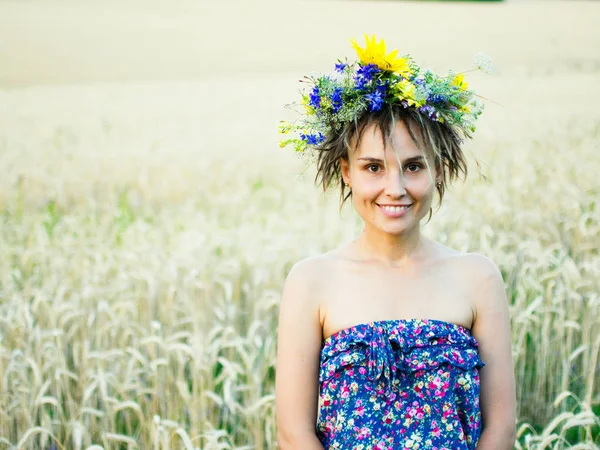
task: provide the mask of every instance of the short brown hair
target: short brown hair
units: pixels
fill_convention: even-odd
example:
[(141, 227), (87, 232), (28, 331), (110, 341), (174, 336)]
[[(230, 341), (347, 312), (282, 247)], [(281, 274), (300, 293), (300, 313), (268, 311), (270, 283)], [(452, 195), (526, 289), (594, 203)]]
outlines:
[(436, 121), (429, 119), (414, 108), (405, 108), (400, 105), (394, 105), (384, 104), (379, 111), (365, 113), (356, 121), (347, 123), (341, 130), (332, 132), (325, 136), (324, 142), (317, 147), (317, 170), (315, 182), (326, 190), (331, 186), (340, 185), (340, 201), (342, 205), (351, 195), (342, 180), (340, 159), (349, 160), (349, 155), (352, 147), (357, 148), (364, 129), (373, 123), (380, 132), (385, 146), (398, 120), (403, 121), (407, 128), (412, 139), (419, 148), (424, 147), (433, 154), (435, 167), (441, 171), (441, 183), (435, 186), (439, 195), (438, 208), (441, 204), (447, 184), (456, 178), (466, 179), (467, 173), (467, 166), (465, 157), (461, 147), (463, 140), (457, 129)]

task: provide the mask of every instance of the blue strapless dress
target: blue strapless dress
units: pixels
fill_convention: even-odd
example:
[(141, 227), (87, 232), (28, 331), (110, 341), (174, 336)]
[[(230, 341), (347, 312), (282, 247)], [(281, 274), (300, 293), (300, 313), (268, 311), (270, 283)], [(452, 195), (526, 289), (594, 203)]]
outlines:
[(484, 366), (478, 355), (478, 343), (467, 328), (444, 321), (409, 319), (370, 322), (339, 331), (328, 338), (322, 343), (320, 368), (319, 412), (316, 428), (317, 435), (325, 449), (358, 450), (396, 450), (400, 449), (421, 450), (429, 449), (442, 450), (475, 449), (481, 430), (481, 417), (479, 405), (479, 369)]

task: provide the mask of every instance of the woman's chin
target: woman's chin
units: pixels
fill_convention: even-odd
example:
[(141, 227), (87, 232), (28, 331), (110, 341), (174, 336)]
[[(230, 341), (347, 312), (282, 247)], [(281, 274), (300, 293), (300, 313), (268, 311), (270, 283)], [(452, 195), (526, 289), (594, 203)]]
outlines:
[(399, 236), (405, 234), (409, 231), (406, 227), (394, 227), (392, 228), (389, 227), (382, 229), (382, 232), (391, 236)]
[(412, 224), (402, 223), (388, 224), (378, 224), (373, 226), (372, 229), (378, 233), (385, 234), (393, 236), (397, 236), (405, 234), (413, 228)]

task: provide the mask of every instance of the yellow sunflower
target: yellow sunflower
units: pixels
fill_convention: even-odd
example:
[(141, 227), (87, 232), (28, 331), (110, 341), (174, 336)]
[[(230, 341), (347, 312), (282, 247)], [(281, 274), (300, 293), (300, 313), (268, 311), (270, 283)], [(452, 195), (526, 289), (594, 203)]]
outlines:
[(458, 87), (462, 91), (464, 91), (468, 89), (468, 83), (464, 80), (464, 76), (462, 73), (458, 73), (453, 79), (452, 84)]
[(352, 45), (356, 52), (361, 63), (365, 64), (375, 64), (382, 70), (395, 72), (407, 77), (411, 74), (408, 58), (397, 58), (398, 50), (395, 50), (386, 55), (386, 46), (383, 39), (378, 43), (374, 35), (370, 38), (365, 34), (366, 43), (365, 48), (360, 47), (354, 39), (351, 40)]

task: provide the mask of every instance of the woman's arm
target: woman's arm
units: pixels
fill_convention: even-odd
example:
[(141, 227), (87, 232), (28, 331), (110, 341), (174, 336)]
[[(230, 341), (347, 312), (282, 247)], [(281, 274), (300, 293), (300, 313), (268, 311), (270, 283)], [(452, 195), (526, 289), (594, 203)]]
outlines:
[(480, 370), (480, 383), (481, 391), (480, 400), (483, 426), (481, 435), (476, 450), (512, 450), (515, 442), (516, 398), (513, 361), (512, 359), (510, 321), (508, 309), (508, 302), (501, 273), (493, 262), (484, 256), (472, 254), (470, 264), (472, 268), (471, 277), (475, 290), (474, 295), (476, 310), (472, 333), (479, 343), (479, 354), (486, 366)]
[(278, 429), (278, 444), (280, 450), (324, 450), (316, 436), (315, 431), (317, 417), (319, 380), (319, 363), (322, 332), (315, 286), (316, 280), (314, 262), (308, 260), (296, 264), (291, 270), (285, 283), (279, 316), (276, 379), (276, 414)]

